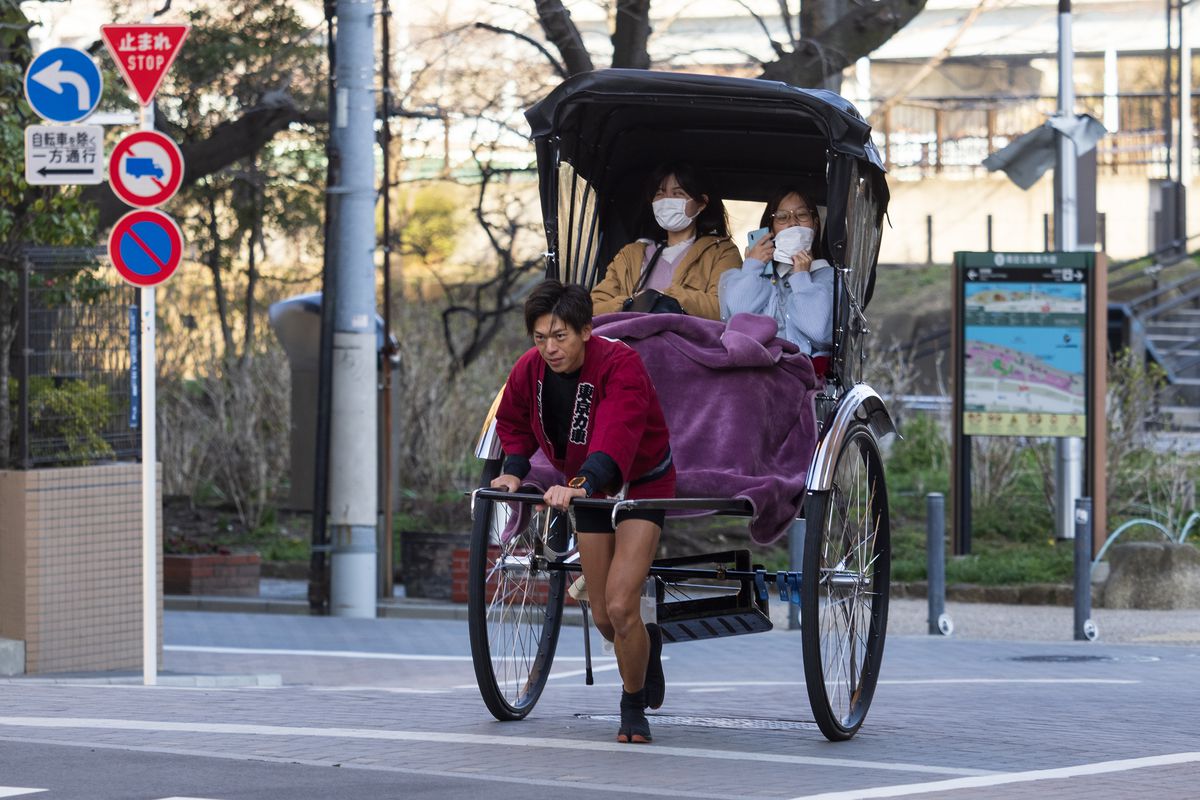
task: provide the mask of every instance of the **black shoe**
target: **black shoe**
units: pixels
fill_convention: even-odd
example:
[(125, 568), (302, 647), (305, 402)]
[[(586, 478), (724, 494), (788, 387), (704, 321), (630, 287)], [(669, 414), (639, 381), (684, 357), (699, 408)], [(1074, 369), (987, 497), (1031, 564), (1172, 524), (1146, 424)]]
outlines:
[(652, 741), (649, 725), (644, 712), (645, 706), (645, 688), (631, 694), (623, 690), (620, 704), (621, 722), (616, 741), (623, 743), (648, 743)]
[(665, 696), (665, 677), (661, 663), (662, 639), (661, 630), (657, 624), (647, 623), (646, 627), (650, 642), (648, 662), (645, 678), (644, 689), (646, 697), (646, 708), (657, 709), (662, 706)]

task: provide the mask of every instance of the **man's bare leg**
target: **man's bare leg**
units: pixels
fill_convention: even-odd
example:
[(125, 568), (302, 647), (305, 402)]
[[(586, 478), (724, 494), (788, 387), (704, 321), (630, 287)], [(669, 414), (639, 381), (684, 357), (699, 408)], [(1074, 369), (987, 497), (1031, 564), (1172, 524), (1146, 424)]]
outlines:
[(641, 616), (640, 606), (642, 588), (657, 550), (661, 528), (652, 522), (639, 519), (627, 519), (619, 524), (615, 536), (615, 552), (608, 572), (605, 596), (608, 616), (614, 632), (614, 644), (624, 689), (631, 694), (643, 689), (649, 650), (649, 638)]

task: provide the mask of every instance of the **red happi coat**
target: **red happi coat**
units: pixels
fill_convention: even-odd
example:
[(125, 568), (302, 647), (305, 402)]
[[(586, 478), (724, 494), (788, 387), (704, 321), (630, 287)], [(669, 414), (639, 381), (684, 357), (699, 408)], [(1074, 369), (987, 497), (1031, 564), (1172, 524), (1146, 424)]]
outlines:
[[(530, 457), (540, 448), (553, 466), (569, 478), (576, 474), (589, 454), (599, 451), (610, 457), (619, 468), (622, 483), (636, 480), (660, 465), (668, 451), (668, 430), (653, 384), (638, 353), (622, 342), (593, 335), (585, 344), (585, 355), (576, 394), (565, 459), (557, 459), (543, 425), (541, 411), (543, 382), (547, 366), (535, 347), (523, 354), (511, 370), (497, 413), (497, 431), (506, 454)], [(618, 487), (597, 487), (602, 491), (611, 491)]]

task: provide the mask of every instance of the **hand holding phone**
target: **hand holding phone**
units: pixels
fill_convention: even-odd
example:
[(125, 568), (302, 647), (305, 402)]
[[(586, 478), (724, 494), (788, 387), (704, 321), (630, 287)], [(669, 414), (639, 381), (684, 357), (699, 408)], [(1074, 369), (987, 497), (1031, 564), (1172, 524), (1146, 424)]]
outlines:
[(769, 233), (769, 229), (764, 227), (748, 233), (748, 248), (745, 256), (769, 264), (772, 260), (775, 248), (773, 238)]

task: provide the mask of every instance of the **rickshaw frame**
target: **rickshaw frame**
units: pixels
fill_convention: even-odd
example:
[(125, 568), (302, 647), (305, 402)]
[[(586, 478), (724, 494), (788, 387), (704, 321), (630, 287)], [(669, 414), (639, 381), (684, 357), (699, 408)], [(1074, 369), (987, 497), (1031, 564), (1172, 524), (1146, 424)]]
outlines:
[[(807, 474), (807, 488), (792, 535), (805, 536), (803, 567), (798, 573), (751, 568), (745, 551), (701, 555), (651, 567), (668, 641), (768, 630), (767, 593), (774, 586), (781, 600), (800, 603), (807, 691), (817, 724), (829, 740), (847, 740), (860, 728), (873, 695), (885, 638), (890, 572), (890, 525), (879, 439), (896, 429), (883, 401), (861, 378), (865, 359), (866, 309), (873, 291), (881, 228), (889, 197), (881, 158), (870, 139), (870, 128), (850, 103), (834, 93), (759, 80), (632, 70), (604, 70), (571, 77), (527, 112), (539, 166), (539, 189), (547, 239), (546, 276), (591, 287), (637, 223), (642, 177), (660, 161), (687, 160), (709, 173), (724, 200), (764, 200), (777, 185), (804, 185), (825, 209), (822, 243), (834, 270), (833, 353), (815, 408), (820, 434)], [(494, 403), (475, 453), (485, 461), (480, 487), (471, 496), (473, 523), (468, 612), (475, 669), (485, 704), (499, 720), (521, 719), (532, 710), (546, 682), (559, 634), (567, 577), (581, 571), (571, 552), (567, 515), (548, 514), (532, 520), (508, 542), (497, 539), (512, 503), (539, 504), (541, 495), (485, 489), (499, 471), (502, 455), (494, 426)], [(620, 508), (705, 509), (715, 513), (745, 516), (752, 512), (744, 499), (680, 498), (671, 500), (576, 500), (573, 505), (606, 508), (615, 516)], [(736, 583), (736, 594), (718, 602), (685, 594), (693, 579)], [(536, 653), (519, 655), (510, 675), (511, 651), (536, 639)], [(587, 602), (582, 604), (590, 684)], [(666, 602), (668, 586), (687, 599)], [(713, 568), (688, 566), (712, 556)]]

